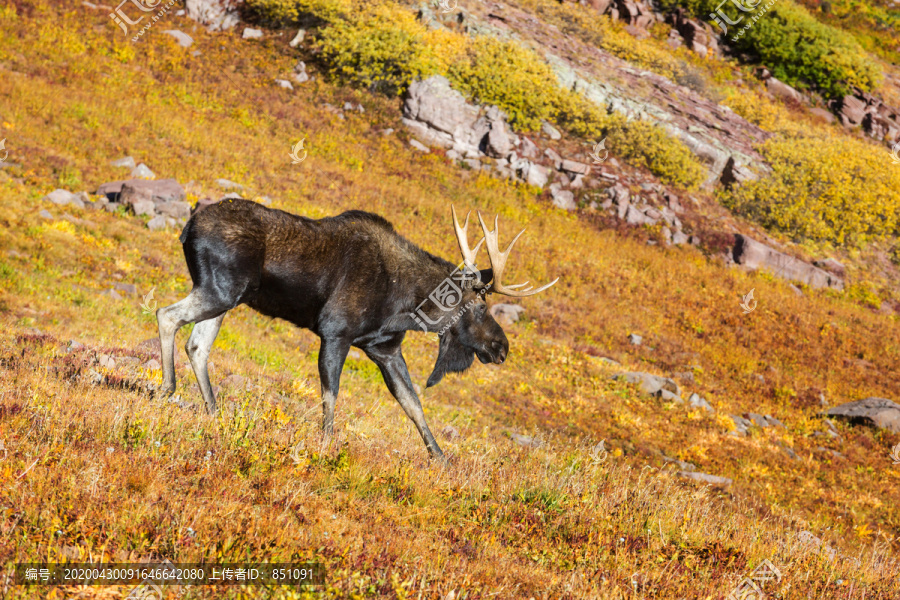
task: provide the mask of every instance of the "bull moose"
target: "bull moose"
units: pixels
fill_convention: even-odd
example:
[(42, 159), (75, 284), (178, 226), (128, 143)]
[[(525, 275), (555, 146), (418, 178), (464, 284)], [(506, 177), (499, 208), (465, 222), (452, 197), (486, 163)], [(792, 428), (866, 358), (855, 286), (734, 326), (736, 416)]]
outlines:
[[(543, 291), (559, 280), (534, 290), (528, 283), (506, 286), (501, 279), (510, 253), (522, 230), (502, 253), (498, 245), (498, 218), (491, 232), (477, 214), (485, 237), (471, 250), (467, 238), (469, 214), (461, 228), (454, 207), (450, 207), (464, 268), (428, 253), (398, 234), (387, 220), (375, 214), (356, 210), (316, 220), (273, 209), (242, 199), (231, 199), (198, 209), (186, 224), (180, 238), (193, 286), (187, 297), (157, 311), (163, 369), (162, 393), (169, 396), (175, 391), (174, 340), (177, 330), (188, 323), (196, 323), (185, 347), (209, 413), (217, 411), (207, 367), (208, 356), (226, 312), (243, 303), (267, 316), (280, 318), (312, 331), (322, 340), (318, 360), (322, 392), (323, 428), (326, 438), (331, 436), (341, 373), (351, 345), (360, 349), (379, 367), (388, 388), (419, 431), (432, 458), (444, 456), (428, 427), (400, 348), (407, 331), (419, 329), (439, 333), (439, 353), (426, 387), (436, 385), (446, 373), (466, 371), (476, 356), (483, 363), (503, 363), (510, 349), (504, 331), (488, 312), (484, 297), (487, 292), (522, 298)], [(474, 264), (481, 244), (486, 243), (491, 269), (477, 271)]]

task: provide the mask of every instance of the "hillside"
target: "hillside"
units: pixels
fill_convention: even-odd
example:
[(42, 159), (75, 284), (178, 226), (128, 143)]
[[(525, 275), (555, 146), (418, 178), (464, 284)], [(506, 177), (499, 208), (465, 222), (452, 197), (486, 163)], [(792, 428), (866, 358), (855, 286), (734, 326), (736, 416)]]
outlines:
[[(174, 7), (133, 43), (100, 7), (87, 3), (14, 0), (0, 15), (0, 193), (0, 563), (83, 561), (322, 562), (326, 584), (312, 589), (197, 586), (168, 588), (167, 598), (724, 598), (767, 559), (782, 575), (764, 591), (777, 598), (899, 598), (900, 468), (891, 460), (900, 432), (822, 415), (837, 406), (871, 397), (900, 401), (897, 239), (900, 165), (892, 164), (890, 131), (877, 140), (875, 116), (842, 126), (855, 93), (837, 78), (797, 71), (790, 57), (761, 61), (766, 45), (699, 54), (683, 41), (671, 45), (667, 15), (702, 15), (705, 5), (660, 6), (631, 22), (609, 18), (612, 5), (545, 2), (465, 3), (445, 14), (442, 6), (262, 1), (244, 4), (229, 29), (211, 31)], [(489, 299), (523, 306), (522, 318), (505, 326), (511, 356), (503, 365), (476, 365), (421, 393), (428, 422), (450, 460), (449, 468), (429, 461), (420, 439), (368, 358), (354, 350), (343, 372), (333, 443), (322, 446), (316, 336), (240, 307), (228, 313), (210, 358), (221, 413), (208, 417), (184, 352), (185, 329), (176, 340), (178, 397), (168, 402), (148, 391), (161, 380), (154, 308), (182, 299), (192, 287), (178, 239), (182, 227), (124, 207), (102, 210), (99, 186), (131, 176), (112, 162), (127, 156), (183, 186), (189, 204), (231, 193), (314, 219), (358, 208), (384, 215), (400, 233), (429, 252), (458, 262), (449, 206), (499, 216), (502, 239), (527, 226), (511, 258), (509, 281), (561, 281), (547, 292), (524, 300)], [(526, 166), (491, 148), (443, 147), (434, 122), (410, 117), (411, 82), (441, 76), (463, 95), (450, 99), (465, 125), (509, 133), (519, 160), (534, 145)], [(827, 14), (805, 2), (804, 14), (881, 71), (854, 83), (888, 107), (900, 105), (889, 35), (836, 2)], [(129, 587), (27, 587), (0, 580), (3, 598), (124, 598)], [(436, 356), (437, 336), (410, 331), (404, 351), (414, 382), (423, 388)], [(735, 233), (777, 249), (758, 270), (737, 248)], [(85, 196), (59, 204), (46, 198), (57, 188)], [(759, 67), (805, 99), (786, 99)], [(602, 137), (610, 158), (592, 162)], [(397, 47), (418, 62), (397, 66)], [(893, 16), (894, 8), (872, 4), (868, 12)], [(848, 51), (842, 67), (861, 74)], [(752, 289), (755, 309), (742, 311)], [(300, 26), (307, 37), (291, 47)]]

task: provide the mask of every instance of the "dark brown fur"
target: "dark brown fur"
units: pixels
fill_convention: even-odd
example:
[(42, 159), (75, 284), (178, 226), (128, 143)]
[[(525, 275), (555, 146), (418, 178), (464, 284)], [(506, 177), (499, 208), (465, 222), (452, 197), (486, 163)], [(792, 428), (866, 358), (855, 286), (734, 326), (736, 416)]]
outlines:
[[(453, 272), (457, 265), (422, 250), (398, 234), (387, 220), (370, 213), (355, 210), (333, 217), (315, 220), (268, 208), (249, 201), (234, 199), (211, 205), (193, 214), (180, 237), (194, 287), (187, 299), (159, 311), (165, 391), (171, 394), (175, 385), (173, 352), (174, 330), (189, 322), (198, 322), (187, 348), (209, 410), (215, 411), (215, 400), (206, 370), (206, 358), (225, 312), (243, 303), (268, 316), (284, 319), (316, 333), (322, 341), (318, 365), (322, 381), (325, 431), (330, 435), (341, 370), (351, 345), (360, 348), (379, 366), (388, 387), (418, 428), (431, 454), (442, 455), (428, 428), (399, 348), (407, 330), (420, 329), (422, 321), (413, 316), (417, 308)], [(482, 280), (464, 288), (461, 300), (450, 312), (427, 301), (422, 307), (432, 332), (441, 332), (439, 355), (427, 385), (436, 385), (446, 373), (464, 371), (477, 356), (482, 362), (504, 362), (509, 344), (502, 330), (487, 311), (483, 299), (491, 271), (481, 271)]]

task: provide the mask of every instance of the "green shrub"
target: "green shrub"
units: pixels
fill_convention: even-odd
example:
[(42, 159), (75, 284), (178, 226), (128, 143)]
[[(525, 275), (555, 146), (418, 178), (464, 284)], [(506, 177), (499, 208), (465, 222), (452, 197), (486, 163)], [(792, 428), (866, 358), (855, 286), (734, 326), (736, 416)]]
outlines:
[[(777, 0), (771, 9), (765, 10), (763, 1), (751, 12), (742, 12), (730, 2), (721, 6), (732, 22), (743, 16), (742, 20), (735, 25), (728, 25), (728, 39), (740, 49), (756, 56), (779, 79), (801, 89), (812, 87), (831, 98), (846, 95), (854, 85), (867, 92), (879, 84), (882, 76), (880, 69), (851, 34), (819, 22), (804, 8), (789, 0)], [(662, 0), (663, 7), (670, 10), (679, 5), (697, 17), (709, 23), (710, 16), (720, 4), (720, 0)], [(747, 24), (753, 24), (749, 29), (743, 29)], [(745, 0), (745, 7), (751, 3)]]

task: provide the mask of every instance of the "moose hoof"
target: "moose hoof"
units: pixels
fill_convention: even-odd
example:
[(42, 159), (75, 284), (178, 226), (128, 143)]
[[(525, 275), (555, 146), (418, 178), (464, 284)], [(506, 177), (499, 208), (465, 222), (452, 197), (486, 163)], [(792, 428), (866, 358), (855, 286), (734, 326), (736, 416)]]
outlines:
[(167, 386), (164, 384), (151, 389), (152, 397), (158, 399), (168, 399), (174, 394), (176, 389), (174, 385), (172, 386)]

